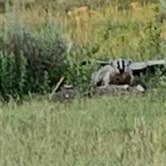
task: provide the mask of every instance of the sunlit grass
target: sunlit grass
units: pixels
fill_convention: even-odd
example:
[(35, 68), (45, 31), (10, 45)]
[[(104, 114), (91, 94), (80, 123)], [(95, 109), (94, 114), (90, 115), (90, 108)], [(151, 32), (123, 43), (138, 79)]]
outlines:
[[(128, 10), (116, 11), (114, 7), (109, 6), (106, 8), (102, 9), (98, 9), (98, 11), (90, 17), (89, 17), (82, 15), (78, 17), (80, 17), (80, 21), (79, 23), (80, 25), (77, 24), (77, 21), (78, 20), (69, 18), (69, 26), (70, 34), (73, 39), (77, 41), (77, 40), (81, 43), (86, 43), (95, 41), (96, 37), (96, 31), (101, 28), (102, 24), (107, 21), (112, 23), (113, 24), (117, 22), (124, 24), (128, 22), (131, 22), (136, 23), (141, 25), (154, 19), (154, 17), (156, 14), (155, 10), (149, 6), (142, 7), (140, 10)], [(136, 28), (134, 35), (133, 33), (133, 37), (137, 37), (137, 30)]]
[[(80, 15), (72, 17), (69, 17), (65, 11), (59, 11), (51, 9), (46, 10), (40, 6), (36, 6), (33, 8), (26, 10), (22, 8), (16, 9), (15, 16), (17, 21), (19, 20), (24, 24), (32, 28), (39, 27), (48, 24), (49, 21), (54, 23), (61, 24), (61, 27), (63, 27), (70, 38), (75, 41), (81, 44), (86, 44), (86, 43), (94, 41), (96, 36), (96, 30), (101, 28), (100, 27), (100, 23), (101, 24), (105, 21), (109, 20), (113, 23), (119, 21), (117, 22), (124, 23), (129, 21), (131, 22), (135, 22), (139, 24), (145, 23), (148, 21), (153, 20), (156, 14), (155, 9), (154, 11), (155, 6), (154, 4), (150, 4), (145, 6), (138, 9), (134, 9), (118, 11), (113, 7), (111, 6), (98, 8), (94, 10), (93, 9), (93, 14), (89, 17), (87, 13), (81, 13)], [(3, 24), (5, 20), (5, 15), (1, 13), (0, 20), (0, 24)], [(133, 33), (133, 37), (137, 36), (137, 32), (136, 31), (134, 35)]]

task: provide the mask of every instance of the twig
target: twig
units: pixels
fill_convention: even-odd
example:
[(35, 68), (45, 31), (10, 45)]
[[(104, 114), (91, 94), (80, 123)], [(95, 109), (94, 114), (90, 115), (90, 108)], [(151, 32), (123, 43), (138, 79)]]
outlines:
[(57, 91), (59, 89), (65, 78), (66, 77), (61, 77), (57, 84), (56, 84), (55, 88), (54, 88), (49, 96), (50, 101), (51, 100), (53, 96)]

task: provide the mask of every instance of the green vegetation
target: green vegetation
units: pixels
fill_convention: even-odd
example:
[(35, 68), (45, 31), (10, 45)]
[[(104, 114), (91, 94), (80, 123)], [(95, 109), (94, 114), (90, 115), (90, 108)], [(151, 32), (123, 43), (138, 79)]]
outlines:
[(12, 101), (7, 105), (1, 105), (0, 114), (0, 150), (0, 165), (17, 166), (34, 166), (38, 165), (43, 166), (47, 165), (50, 166), (54, 165), (73, 166), (90, 166), (94, 165), (99, 166), (103, 165), (120, 166), (126, 166), (131, 165), (136, 166), (140, 165), (149, 166), (164, 166), (166, 161), (166, 124), (165, 120), (166, 116), (166, 107), (165, 98), (156, 98), (155, 93), (154, 96), (150, 95), (135, 98), (131, 97), (102, 97), (94, 99), (76, 100), (71, 103), (61, 104), (48, 102), (45, 100), (35, 100), (27, 102), (19, 106)]
[[(103, 165), (120, 166), (164, 166), (166, 162), (166, 124), (165, 120), (166, 116), (166, 78), (161, 71), (157, 71), (156, 75), (150, 79), (142, 76), (139, 81), (148, 89), (145, 96), (97, 97), (93, 99), (86, 98), (82, 99), (77, 99), (70, 103), (54, 103), (47, 100), (48, 94), (57, 83), (61, 77), (65, 77), (65, 83), (72, 84), (77, 87), (82, 91), (87, 90), (90, 79), (90, 75), (95, 66), (96, 59), (102, 59), (122, 57), (131, 58), (134, 60), (141, 60), (165, 58), (166, 48), (166, 23), (165, 4), (164, 0), (159, 1), (151, 0), (142, 0), (135, 3), (135, 8), (130, 4), (134, 1), (128, 0), (124, 1), (120, 0), (50, 0), (49, 2), (44, 0), (28, 0), (20, 4), (19, 1), (9, 1), (9, 4), (5, 4), (0, 0), (0, 95), (3, 101), (7, 100), (9, 102), (0, 102), (0, 165), (5, 166), (51, 166), (55, 165), (60, 166), (99, 166)], [(66, 11), (76, 7), (88, 6), (88, 11), (74, 15), (69, 15)], [(31, 96), (35, 93), (35, 97)]]
[(64, 72), (65, 66), (65, 62), (67, 54), (67, 47), (65, 42), (55, 28), (53, 30), (53, 25), (49, 27), (49, 26), (44, 27), (40, 30), (36, 31), (29, 31), (22, 29), (18, 26), (7, 29), (4, 34), (3, 32), (0, 38), (1, 42), (0, 55), (0, 79), (1, 95), (5, 97), (11, 95), (15, 97), (23, 95), (29, 92), (41, 93), (46, 92), (50, 90), (51, 85), (58, 81), (60, 77), (62, 72)]

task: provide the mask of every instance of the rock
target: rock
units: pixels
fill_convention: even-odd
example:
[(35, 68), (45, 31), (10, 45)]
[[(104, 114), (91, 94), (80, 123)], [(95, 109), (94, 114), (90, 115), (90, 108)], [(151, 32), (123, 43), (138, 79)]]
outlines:
[(137, 85), (135, 88), (139, 91), (143, 93), (145, 90), (141, 85)]
[(103, 86), (97, 87), (94, 89), (93, 89), (91, 94), (93, 95), (91, 96), (100, 95), (109, 95), (116, 96), (131, 95), (140, 95), (144, 93), (144, 88), (140, 85), (135, 86), (125, 85), (111, 85), (107, 86)]
[(93, 97), (102, 95), (115, 96), (125, 96), (140, 95), (144, 94), (144, 88), (140, 85), (135, 86), (131, 86), (127, 84), (123, 85), (113, 85), (101, 86), (93, 88), (92, 88), (86, 92), (82, 92), (82, 93), (77, 89), (74, 87), (70, 85), (65, 85), (62, 87), (56, 92), (51, 96), (50, 100), (55, 102), (57, 101), (62, 102), (71, 101), (76, 98)]

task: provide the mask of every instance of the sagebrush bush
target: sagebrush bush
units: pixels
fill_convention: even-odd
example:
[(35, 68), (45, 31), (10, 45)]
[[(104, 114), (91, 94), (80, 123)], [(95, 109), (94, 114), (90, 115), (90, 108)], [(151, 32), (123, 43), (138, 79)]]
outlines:
[(63, 38), (61, 37), (56, 28), (50, 26), (46, 26), (46, 27), (36, 32), (26, 31), (28, 30), (16, 31), (10, 31), (6, 32), (5, 36), (0, 34), (0, 39), (1, 43), (0, 48), (0, 63), (1, 61), (0, 70), (0, 81), (1, 92), (4, 92), (4, 94), (25, 94), (29, 92), (38, 92), (42, 93), (49, 90), (52, 85), (56, 83), (61, 76), (65, 68), (66, 53), (67, 49), (67, 45)]

